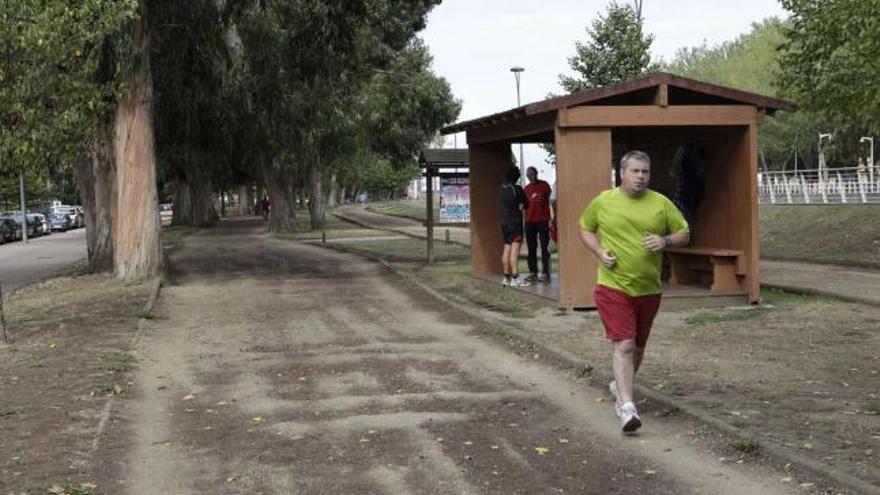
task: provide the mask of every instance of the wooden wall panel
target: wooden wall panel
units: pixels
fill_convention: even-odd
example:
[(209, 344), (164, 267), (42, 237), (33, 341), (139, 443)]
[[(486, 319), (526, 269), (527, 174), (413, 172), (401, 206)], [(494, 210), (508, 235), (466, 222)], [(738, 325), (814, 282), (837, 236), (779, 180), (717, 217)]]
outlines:
[(731, 190), (736, 196), (733, 201), (728, 220), (729, 224), (731, 243), (735, 248), (745, 252), (747, 274), (743, 284), (743, 289), (748, 291), (750, 302), (758, 302), (760, 298), (759, 249), (757, 186), (758, 159), (757, 150), (757, 125), (750, 125), (740, 131), (737, 135), (730, 165), (732, 169)]
[(557, 154), (557, 174), (558, 188), (557, 192), (559, 255), (560, 293), (560, 307), (594, 307), (593, 292), (597, 274), (597, 261), (580, 239), (579, 216), (589, 201), (603, 191), (611, 187), (611, 130), (600, 128), (557, 129), (555, 142)]
[(758, 119), (757, 108), (747, 105), (729, 105), (719, 106), (685, 105), (661, 107), (652, 105), (645, 106), (581, 106), (568, 109), (564, 112), (560, 111), (558, 126), (563, 128), (574, 127), (667, 126), (747, 125), (756, 123)]
[(472, 268), (474, 274), (485, 276), (501, 276), (503, 272), (501, 261), (503, 242), (501, 235), (500, 212), (500, 191), (504, 173), (512, 164), (511, 146), (506, 142), (496, 142), (485, 144), (469, 144), (469, 171), (471, 248), (472, 252)]
[(730, 244), (729, 213), (732, 207), (731, 200), (732, 195), (729, 186), (731, 179), (731, 152), (733, 145), (730, 140), (736, 138), (732, 134), (728, 140), (718, 141), (706, 147), (706, 193), (702, 203), (698, 206), (693, 227), (691, 245), (699, 247), (705, 247), (729, 249), (736, 249)]

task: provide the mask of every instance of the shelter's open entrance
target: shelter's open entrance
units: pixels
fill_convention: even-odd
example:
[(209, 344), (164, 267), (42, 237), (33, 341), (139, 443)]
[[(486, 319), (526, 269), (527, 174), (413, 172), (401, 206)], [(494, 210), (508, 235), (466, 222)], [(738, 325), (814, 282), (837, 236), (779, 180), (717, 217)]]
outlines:
[(642, 149), (652, 157), (652, 188), (679, 202), (693, 227), (691, 246), (669, 251), (664, 256), (665, 297), (722, 296), (740, 295), (752, 302), (759, 301), (757, 193), (757, 128), (764, 116), (792, 106), (787, 102), (667, 74), (656, 75), (548, 100), (447, 127), (444, 134), (466, 131), (470, 153), (471, 234), (473, 274), (496, 279), (501, 275), (499, 221), (499, 196), (503, 173), (512, 164), (511, 143), (555, 142), (557, 155), (558, 286), (533, 289), (557, 300), (561, 307), (592, 307), (597, 263), (580, 240), (578, 218), (585, 205), (600, 192), (613, 186), (616, 163), (627, 150)]

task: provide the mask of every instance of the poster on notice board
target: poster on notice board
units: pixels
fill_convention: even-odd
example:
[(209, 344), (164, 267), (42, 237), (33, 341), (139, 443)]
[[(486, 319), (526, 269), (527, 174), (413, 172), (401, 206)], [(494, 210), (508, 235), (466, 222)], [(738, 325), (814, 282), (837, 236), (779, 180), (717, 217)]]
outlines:
[(440, 178), (440, 212), (439, 219), (440, 223), (468, 223), (470, 219), (469, 194), (469, 187), (468, 178), (456, 177)]

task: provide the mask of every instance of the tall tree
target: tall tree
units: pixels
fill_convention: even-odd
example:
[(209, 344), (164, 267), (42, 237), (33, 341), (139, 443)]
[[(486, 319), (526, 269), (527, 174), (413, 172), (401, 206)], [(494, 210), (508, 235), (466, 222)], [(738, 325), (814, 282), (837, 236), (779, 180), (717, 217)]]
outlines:
[(774, 118), (766, 120), (759, 130), (762, 161), (762, 165), (774, 170), (794, 168), (796, 161), (798, 168), (815, 168), (817, 164), (816, 138), (819, 132), (837, 131), (840, 139), (835, 139), (836, 148), (829, 149), (828, 157), (831, 162), (851, 164), (859, 133), (867, 131), (850, 125), (844, 126), (832, 121), (826, 113), (803, 103), (798, 95), (785, 90), (779, 81), (785, 77), (789, 67), (781, 65), (782, 54), (779, 48), (788, 42), (787, 35), (790, 22), (769, 18), (752, 25), (751, 30), (734, 39), (715, 46), (700, 46), (680, 49), (673, 60), (663, 67), (666, 71), (701, 80), (775, 97), (787, 97), (793, 99), (799, 108), (792, 112), (779, 111)]
[(293, 197), (291, 180), (296, 177), (307, 180), (309, 186), (310, 224), (318, 228), (323, 221), (324, 176), (353, 149), (352, 138), (357, 121), (356, 108), (361, 92), (376, 72), (387, 69), (397, 52), (401, 51), (424, 25), (427, 13), (438, 1), (368, 0), (347, 1), (303, 0), (295, 2), (270, 2), (245, 9), (241, 31), (252, 79), (254, 111), (265, 126), (261, 138), (265, 145), (263, 168), (273, 206), (272, 228), (289, 228), (294, 205), (288, 203)]
[[(122, 90), (118, 75), (122, 66), (107, 61), (125, 58), (132, 45), (119, 33), (139, 15), (137, 0), (45, 0), (22, 0), (0, 3), (0, 170), (11, 171), (25, 170), (43, 173), (53, 167), (69, 167), (76, 162), (80, 194), (90, 215), (87, 225), (88, 253), (93, 266), (107, 265), (112, 255), (109, 217), (99, 214), (96, 221), (91, 215), (109, 210), (109, 206), (92, 201), (107, 199), (105, 192), (112, 189), (110, 172), (95, 180), (90, 170), (80, 170), (88, 161), (80, 158), (109, 147), (110, 114)], [(99, 194), (94, 194), (96, 184), (101, 185)], [(109, 159), (108, 154), (95, 154)]]
[(798, 101), (804, 108), (825, 114), (839, 126), (857, 126), (875, 133), (880, 132), (880, 94), (877, 90), (880, 86), (880, 0), (782, 0), (782, 6), (791, 13), (785, 34), (788, 40), (783, 46), (782, 65), (782, 80), (786, 93)]
[(576, 54), (568, 59), (571, 69), (575, 72), (574, 76), (560, 75), (560, 84), (567, 92), (575, 92), (602, 86), (626, 80), (656, 70), (658, 66), (652, 65), (649, 51), (654, 38), (653, 35), (644, 33), (642, 20), (639, 13), (631, 5), (612, 2), (605, 13), (592, 22), (591, 27), (587, 29), (588, 39), (586, 43), (576, 42)]
[(115, 223), (113, 251), (115, 273), (124, 280), (134, 281), (157, 277), (162, 269), (163, 257), (159, 235), (161, 226), (159, 217), (153, 111), (153, 81), (150, 60), (150, 36), (145, 0), (139, 2), (139, 15), (129, 26), (128, 35), (134, 49), (134, 62), (125, 75), (125, 91), (116, 107), (114, 125), (114, 151), (116, 170), (118, 212)]

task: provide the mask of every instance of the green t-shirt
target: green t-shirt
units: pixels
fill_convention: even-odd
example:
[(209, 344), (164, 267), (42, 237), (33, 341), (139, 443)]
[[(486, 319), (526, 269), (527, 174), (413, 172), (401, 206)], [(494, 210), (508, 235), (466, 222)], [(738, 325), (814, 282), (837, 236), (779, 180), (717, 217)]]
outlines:
[(598, 284), (620, 290), (633, 297), (661, 293), (660, 284), (662, 253), (649, 251), (642, 242), (646, 232), (663, 236), (689, 229), (688, 225), (682, 214), (670, 200), (661, 194), (649, 189), (638, 198), (630, 198), (617, 187), (603, 192), (591, 201), (580, 217), (580, 229), (600, 234), (602, 248), (610, 250), (616, 258), (616, 264), (609, 268), (600, 263), (598, 274)]

